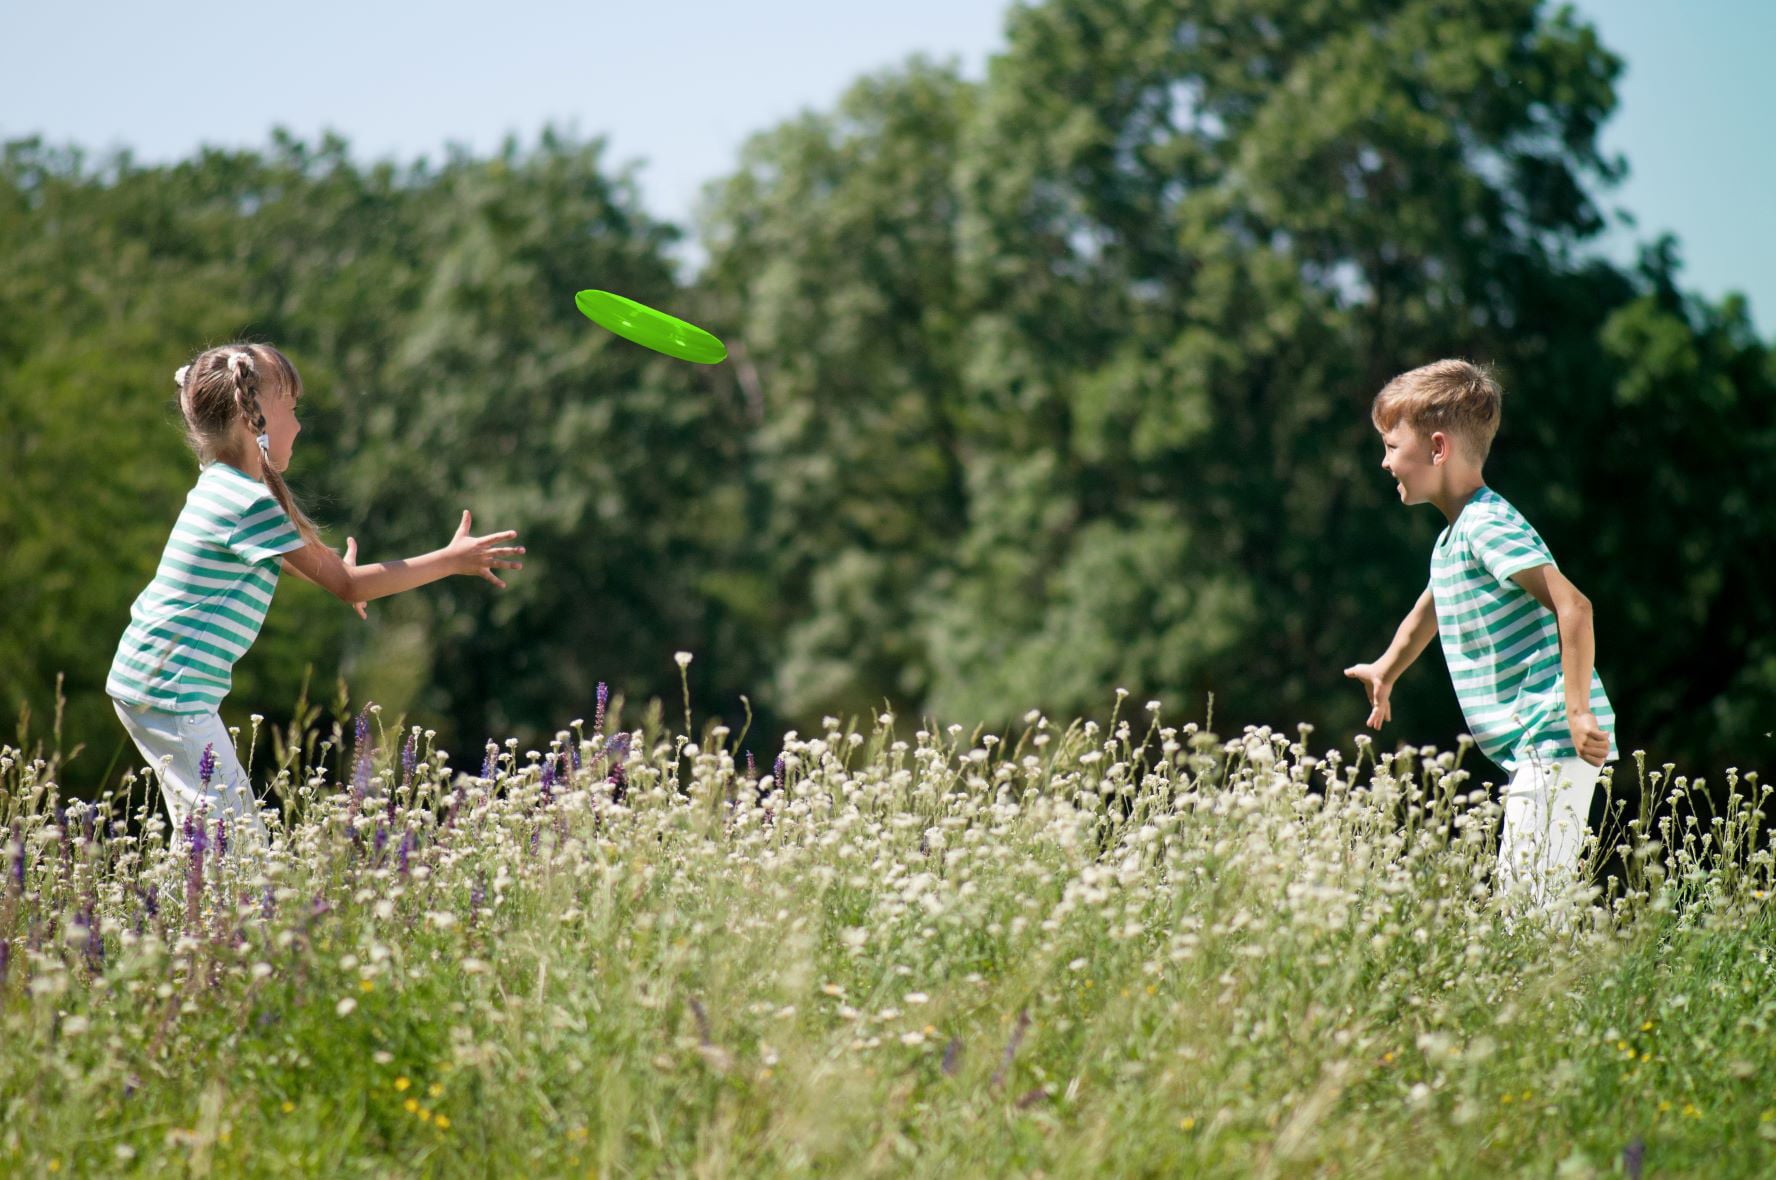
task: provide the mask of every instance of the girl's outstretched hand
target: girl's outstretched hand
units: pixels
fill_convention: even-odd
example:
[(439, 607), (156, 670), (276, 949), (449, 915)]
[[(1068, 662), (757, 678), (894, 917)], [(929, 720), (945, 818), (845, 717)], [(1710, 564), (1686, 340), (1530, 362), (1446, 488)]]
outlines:
[(517, 531), (511, 530), (479, 537), (470, 536), (472, 521), (470, 510), (465, 509), (459, 526), (447, 550), (455, 573), (476, 574), (488, 580), (503, 590), (507, 584), (492, 572), (496, 569), (523, 569), (522, 562), (512, 559), (523, 556), (524, 547), (507, 546), (501, 543), (516, 539)]

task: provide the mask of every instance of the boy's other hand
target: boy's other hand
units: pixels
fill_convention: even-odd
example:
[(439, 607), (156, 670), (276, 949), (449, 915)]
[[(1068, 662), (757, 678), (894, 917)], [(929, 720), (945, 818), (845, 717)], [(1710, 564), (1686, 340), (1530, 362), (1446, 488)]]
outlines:
[(1345, 669), (1344, 673), (1347, 677), (1360, 681), (1364, 686), (1372, 709), (1366, 723), (1369, 728), (1379, 730), (1384, 722), (1391, 720), (1390, 692), (1392, 682), (1380, 672), (1376, 665), (1369, 663), (1362, 663)]
[[(349, 568), (354, 568), (358, 565), (355, 538), (348, 537), (343, 558), (343, 564)], [(351, 604), (354, 610), (362, 620), (367, 621), (367, 603), (361, 601)]]
[(1570, 710), (1568, 714), (1569, 727), (1574, 746), (1583, 760), (1595, 766), (1603, 766), (1609, 752), (1609, 740), (1591, 710)]

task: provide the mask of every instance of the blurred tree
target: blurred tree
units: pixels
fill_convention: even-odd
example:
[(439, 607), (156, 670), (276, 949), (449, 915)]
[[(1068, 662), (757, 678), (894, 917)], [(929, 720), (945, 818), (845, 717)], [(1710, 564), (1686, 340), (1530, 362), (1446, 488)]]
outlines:
[[(264, 151), (204, 153), (165, 168), (14, 141), (0, 154), (0, 691), (46, 715), (56, 672), (67, 671), (73, 737), (100, 746), (74, 773), (96, 778), (120, 734), (101, 695), (111, 651), (192, 479), (167, 377), (195, 349), (245, 333), (286, 347), (308, 386), (291, 484), (339, 542), (357, 535), (366, 560), (438, 546), (467, 506), (481, 529), (520, 528), (530, 559), (507, 593), (459, 580), (375, 605), (367, 628), (314, 588), (288, 581), (224, 713), (287, 715), (307, 667), (434, 725), (466, 764), (483, 736), (538, 737), (590, 709), (594, 683), (677, 699), (673, 651), (691, 649), (695, 707), (733, 716), (741, 692), (762, 706), (761, 749), (781, 727), (878, 707), (999, 725), (1034, 705), (1057, 715), (1106, 711), (1118, 685), (1194, 716), (1212, 690), (1218, 724), (1313, 722), (1336, 741), (1365, 711), (1341, 667), (1377, 654), (1424, 582), (1437, 514), (1401, 511), (1380, 471), (1368, 402), (1391, 374), (1446, 354), (1494, 363), (1508, 392), (1489, 480), (1526, 511), (1597, 608), (1598, 660), (1621, 717), (1622, 743), (1694, 766), (1767, 763), (1776, 693), (1776, 620), (1760, 588), (1772, 561), (1776, 362), (1736, 298), (1713, 304), (1681, 293), (1676, 243), (1655, 242), (1632, 270), (1591, 257), (1601, 192), (1624, 170), (1596, 144), (1621, 64), (1571, 12), (1531, 0), (1040, 0), (1011, 10), (1006, 48), (980, 83), (922, 58), (858, 81), (837, 103), (756, 135), (700, 213), (708, 266), (686, 285), (669, 260), (680, 231), (645, 214), (631, 174), (608, 166), (602, 145), (549, 133), (485, 157), (358, 165), (342, 140), (275, 136)], [(708, 324), (731, 342), (733, 363), (705, 369), (661, 359), (589, 325), (570, 303), (580, 287), (609, 288)], [(1448, 744), (1463, 723), (1433, 654), (1398, 690), (1392, 740)]]

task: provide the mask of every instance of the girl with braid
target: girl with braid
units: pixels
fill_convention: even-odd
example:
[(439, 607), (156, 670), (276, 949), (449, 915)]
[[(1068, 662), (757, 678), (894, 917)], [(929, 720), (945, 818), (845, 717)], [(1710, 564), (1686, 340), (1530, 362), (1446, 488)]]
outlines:
[(504, 589), (495, 569), (522, 569), (512, 531), (472, 537), (469, 511), (446, 547), (409, 559), (358, 566), (354, 539), (348, 539), (344, 558), (323, 545), (314, 525), (295, 503), (282, 477), (301, 427), (294, 412), (303, 390), (297, 371), (280, 350), (265, 344), (237, 344), (206, 350), (174, 375), (189, 442), (199, 458), (200, 474), (173, 528), (153, 580), (136, 600), (109, 674), (107, 690), (127, 731), (156, 772), (175, 831), (191, 816), (230, 814), (234, 823), (264, 835), (255, 797), (217, 710), (231, 683), (232, 668), (258, 635), (282, 568), (327, 590), (363, 615), (365, 602), (414, 588), (454, 574), (477, 575)]

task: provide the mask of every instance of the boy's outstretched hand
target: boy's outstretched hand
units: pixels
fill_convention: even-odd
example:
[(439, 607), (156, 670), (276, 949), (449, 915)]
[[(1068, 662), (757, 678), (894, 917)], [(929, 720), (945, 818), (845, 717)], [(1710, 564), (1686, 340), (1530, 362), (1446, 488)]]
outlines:
[(1362, 663), (1345, 669), (1344, 673), (1347, 677), (1360, 681), (1364, 686), (1372, 709), (1366, 723), (1369, 728), (1379, 730), (1384, 722), (1391, 720), (1391, 706), (1389, 700), (1392, 682), (1382, 674), (1374, 664)]
[(1574, 710), (1568, 712), (1568, 722), (1574, 746), (1583, 760), (1595, 766), (1603, 766), (1609, 752), (1609, 739), (1591, 710)]
[(470, 536), (472, 520), (469, 510), (465, 509), (458, 529), (447, 549), (454, 572), (461, 574), (477, 574), (503, 590), (507, 584), (491, 571), (498, 569), (523, 569), (522, 562), (511, 559), (524, 555), (524, 547), (505, 546), (500, 543), (516, 539), (517, 533), (513, 530), (478, 537)]

